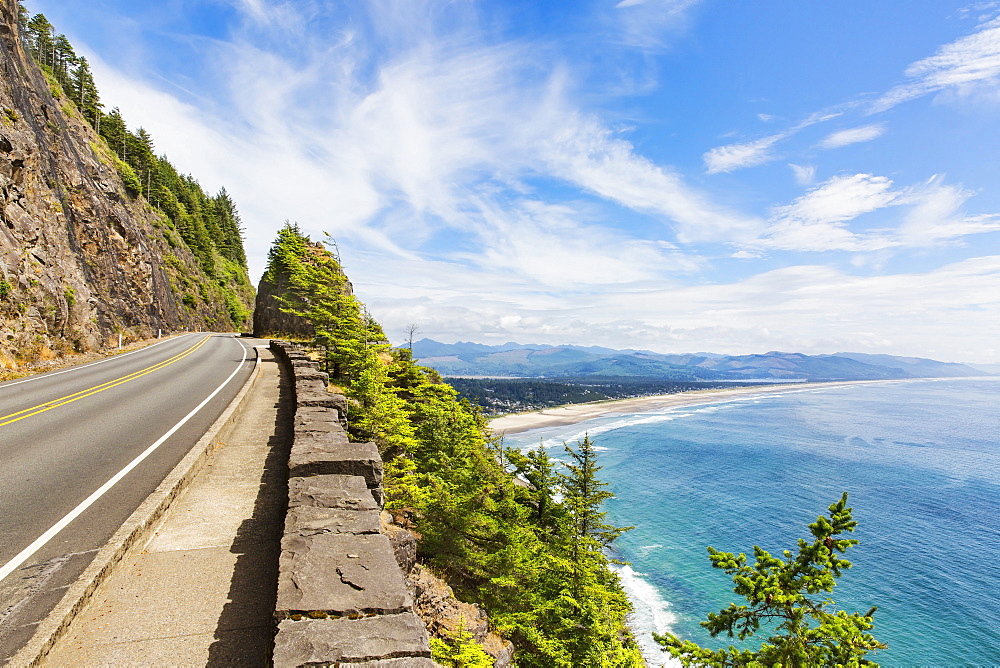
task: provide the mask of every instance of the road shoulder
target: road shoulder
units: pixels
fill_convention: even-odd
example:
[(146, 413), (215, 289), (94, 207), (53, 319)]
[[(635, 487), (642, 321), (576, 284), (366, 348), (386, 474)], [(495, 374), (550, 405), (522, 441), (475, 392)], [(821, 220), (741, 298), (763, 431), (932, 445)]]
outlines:
[(129, 518), (102, 549), (81, 576), (69, 589), (61, 601), (40, 625), (32, 638), (11, 660), (11, 666), (56, 665), (48, 656), (56, 644), (67, 635), (73, 623), (94, 599), (95, 592), (120, 570), (123, 564), (146, 543), (176, 501), (220, 451), (220, 444), (228, 441), (245, 415), (249, 413), (259, 387), (264, 387), (260, 377), (264, 368), (259, 353), (254, 370), (235, 399), (206, 433), (149, 497)]

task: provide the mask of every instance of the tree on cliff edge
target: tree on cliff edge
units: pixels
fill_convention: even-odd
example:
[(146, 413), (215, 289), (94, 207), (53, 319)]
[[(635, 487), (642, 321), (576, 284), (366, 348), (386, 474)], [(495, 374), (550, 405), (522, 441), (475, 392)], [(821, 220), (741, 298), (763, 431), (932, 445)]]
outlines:
[(843, 569), (851, 568), (851, 562), (838, 556), (857, 543), (855, 539), (839, 538), (840, 534), (853, 532), (857, 524), (852, 518), (852, 509), (846, 506), (848, 496), (845, 491), (840, 500), (829, 506), (829, 519), (821, 515), (809, 527), (813, 540), (800, 539), (798, 556), (785, 549), (782, 558), (776, 558), (758, 546), (754, 546), (755, 564), (748, 567), (746, 555), (723, 552), (707, 547), (712, 565), (732, 576), (735, 584), (734, 592), (745, 598), (749, 605), (731, 605), (718, 613), (709, 613), (708, 621), (700, 623), (715, 637), (722, 633), (743, 640), (755, 634), (762, 626), (775, 632), (755, 651), (740, 649), (733, 646), (719, 650), (710, 650), (670, 634), (653, 636), (666, 650), (685, 665), (710, 666), (874, 666), (878, 664), (864, 658), (869, 652), (887, 647), (867, 632), (873, 627), (874, 607), (863, 615), (834, 609), (834, 602), (821, 594), (831, 593)]

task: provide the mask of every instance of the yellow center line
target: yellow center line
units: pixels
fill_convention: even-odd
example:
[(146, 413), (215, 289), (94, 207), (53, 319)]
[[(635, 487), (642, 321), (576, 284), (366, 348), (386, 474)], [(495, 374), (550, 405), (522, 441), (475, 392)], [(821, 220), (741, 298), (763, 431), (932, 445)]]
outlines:
[(0, 417), (0, 427), (79, 400), (125, 383), (163, 368), (180, 360), (195, 352), (210, 339), (212, 335), (208, 335), (190, 348), (172, 357), (144, 369), (90, 388), (7, 415)]

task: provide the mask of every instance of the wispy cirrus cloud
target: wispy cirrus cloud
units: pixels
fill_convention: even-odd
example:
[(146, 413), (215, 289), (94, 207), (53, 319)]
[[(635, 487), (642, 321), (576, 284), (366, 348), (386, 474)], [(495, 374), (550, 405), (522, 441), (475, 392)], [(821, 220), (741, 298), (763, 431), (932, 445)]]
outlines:
[(761, 138), (753, 141), (720, 146), (709, 150), (703, 157), (707, 172), (710, 174), (730, 172), (739, 169), (756, 166), (776, 159), (771, 150), (775, 144), (789, 135), (784, 133)]
[(881, 124), (872, 124), (864, 126), (842, 130), (832, 133), (819, 142), (818, 147), (825, 149), (832, 149), (873, 140), (881, 136), (885, 131), (885, 126)]
[(703, 155), (707, 173), (711, 174), (729, 172), (770, 162), (779, 157), (771, 151), (775, 145), (795, 135), (807, 127), (828, 121), (841, 115), (842, 111), (835, 110), (814, 113), (785, 131), (750, 141), (719, 146), (711, 149)]
[[(576, 203), (539, 205), (532, 183), (538, 180), (560, 181), (578, 192), (635, 212), (652, 214), (668, 224), (662, 236), (689, 240), (749, 238), (757, 233), (761, 221), (718, 205), (671, 168), (643, 157), (627, 139), (575, 102), (571, 80), (559, 64), (540, 57), (546, 46), (525, 42), (493, 42), (465, 15), (452, 32), (438, 14), (451, 5), (410, 7), (401, 18), (395, 7), (377, 3), (345, 24), (341, 16), (317, 14), (312, 2), (302, 6), (244, 1), (246, 25), (228, 40), (211, 44), (211, 58), (222, 77), (215, 115), (199, 114), (165, 94), (107, 69), (101, 71), (102, 89), (121, 103), (127, 119), (142, 116), (162, 147), (176, 159), (206, 165), (198, 171), (209, 182), (225, 183), (243, 205), (249, 231), (247, 246), (255, 272), (260, 272), (274, 225), (289, 217), (311, 231), (328, 230), (343, 244), (406, 256), (453, 253), (463, 262), (480, 262), (482, 270), (501, 271), (501, 263), (488, 260), (502, 256), (533, 258), (522, 263), (525, 275), (564, 289), (569, 276), (585, 284), (589, 275), (614, 284), (664, 275), (663, 270), (689, 271), (698, 257), (657, 241), (633, 239), (587, 223)], [(312, 32), (288, 43), (291, 32), (313, 30), (307, 20), (331, 23), (333, 39), (318, 41)], [(583, 263), (567, 261), (573, 255), (591, 258), (607, 270), (580, 274)], [(436, 242), (445, 229), (465, 245), (455, 252)], [(158, 95), (165, 99), (152, 114), (146, 107)], [(547, 265), (537, 255), (544, 250), (555, 255)], [(205, 142), (190, 142), (190, 136), (208, 136)], [(608, 249), (622, 249), (620, 263)], [(691, 3), (671, 5), (678, 12)], [(602, 265), (596, 258), (611, 254)]]
[[(981, 23), (973, 33), (941, 47), (934, 55), (911, 64), (904, 73), (908, 81), (893, 87), (868, 105), (864, 113), (868, 116), (884, 112), (904, 102), (937, 92), (954, 91), (960, 96), (988, 90), (1000, 101), (1000, 17), (994, 17)], [(773, 150), (776, 145), (792, 137), (807, 127), (830, 120), (842, 114), (819, 112), (784, 131), (754, 140), (715, 147), (706, 152), (703, 157), (708, 174), (729, 172), (768, 163), (779, 157)], [(885, 124), (870, 124), (831, 133), (816, 145), (819, 149), (831, 149), (878, 138), (886, 131)], [(861, 110), (861, 102), (850, 101), (841, 106), (847, 110)]]
[(984, 214), (968, 215), (963, 210), (965, 204), (975, 193), (960, 187), (944, 183), (944, 177), (936, 175), (926, 182), (908, 189), (900, 197), (900, 203), (910, 207), (896, 233), (901, 243), (912, 246), (926, 246), (960, 239), (967, 236), (1000, 231), (1000, 214)]
[[(945, 183), (942, 175), (934, 176), (925, 183), (898, 189), (888, 177), (860, 173), (851, 175), (840, 175), (816, 186), (790, 203), (772, 209), (766, 233), (749, 248), (803, 252), (827, 252), (831, 251), (868, 252), (907, 247), (927, 247), (944, 242), (955, 243), (967, 236), (1000, 231), (1000, 214), (966, 214), (963, 207), (973, 193), (958, 186)], [(862, 216), (890, 208), (898, 208), (899, 214), (873, 230), (857, 231), (852, 229), (851, 223)]]
[(768, 231), (763, 241), (766, 246), (780, 250), (813, 251), (846, 250), (851, 251), (871, 251), (894, 245), (884, 234), (860, 235), (851, 231), (846, 223), (860, 216), (891, 205), (899, 195), (892, 190), (892, 182), (889, 178), (867, 174), (856, 174), (849, 176), (838, 176), (814, 188), (791, 203), (774, 209)]
[(703, 0), (621, 0), (613, 6), (615, 10), (610, 19), (616, 24), (621, 42), (629, 47), (652, 51), (664, 48), (667, 43), (667, 36), (674, 34), (686, 24), (691, 9)]
[(942, 47), (932, 56), (913, 63), (905, 71), (908, 81), (894, 87), (876, 100), (868, 110), (869, 114), (880, 113), (909, 100), (948, 89), (969, 90), (980, 87), (997, 88), (1000, 84), (1000, 16), (979, 24), (977, 31)]

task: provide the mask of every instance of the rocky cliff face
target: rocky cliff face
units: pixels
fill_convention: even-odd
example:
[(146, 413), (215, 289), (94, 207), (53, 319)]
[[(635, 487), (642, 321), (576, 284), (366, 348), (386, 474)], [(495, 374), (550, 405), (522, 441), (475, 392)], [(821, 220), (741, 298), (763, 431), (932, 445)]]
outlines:
[(307, 319), (283, 311), (279, 298), (288, 291), (287, 277), (281, 276), (275, 283), (262, 278), (258, 286), (253, 317), (253, 332), (256, 337), (279, 337), (297, 340), (308, 340), (313, 338), (314, 332), (313, 327)]
[(211, 283), (166, 217), (126, 190), (114, 165), (113, 155), (72, 104), (23, 51), (18, 33), (16, 0), (0, 0), (0, 371), (28, 361), (117, 343), (119, 332), (132, 339), (185, 328), (231, 330), (244, 324), (233, 322), (224, 304), (212, 299)]

